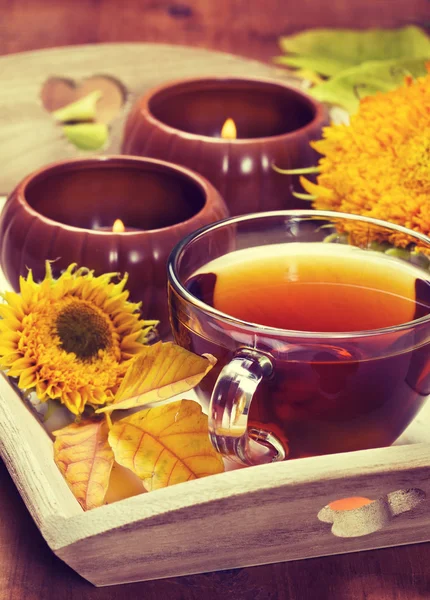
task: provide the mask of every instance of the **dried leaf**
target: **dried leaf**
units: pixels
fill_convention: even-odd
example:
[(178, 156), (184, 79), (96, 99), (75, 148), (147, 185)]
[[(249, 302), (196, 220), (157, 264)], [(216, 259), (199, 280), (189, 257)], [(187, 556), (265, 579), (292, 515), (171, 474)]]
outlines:
[(348, 69), (337, 76), (308, 90), (308, 93), (318, 100), (342, 106), (351, 113), (355, 112), (358, 108), (360, 99), (378, 92), (385, 92), (398, 87), (403, 84), (406, 74), (415, 77), (424, 76), (427, 72), (425, 59), (419, 59), (396, 61), (373, 61), (364, 63), (359, 66)]
[(110, 504), (117, 501), (135, 496), (146, 492), (140, 479), (131, 470), (124, 467), (115, 462), (112, 469), (109, 481), (109, 484), (104, 501), (105, 504)]
[(145, 488), (149, 491), (186, 481), (222, 472), (224, 468), (222, 458), (213, 448), (209, 440), (207, 416), (203, 414), (199, 404), (189, 400), (182, 400), (138, 412), (115, 423), (109, 434), (109, 440), (118, 463), (131, 470), (142, 480)]
[(280, 46), (288, 55), (276, 59), (277, 62), (294, 67), (309, 69), (326, 76), (333, 76), (344, 70), (367, 61), (377, 61), (409, 59), (430, 57), (430, 39), (421, 28), (413, 26), (409, 26), (398, 29), (371, 29), (363, 31), (344, 29), (314, 29), (280, 39)]
[(83, 421), (78, 424), (74, 423), (52, 433), (56, 438), (54, 444), (54, 460), (67, 482), (73, 493), (85, 511), (102, 505), (108, 488), (110, 475), (114, 460), (113, 452), (108, 443), (108, 434), (109, 430), (105, 420), (99, 421)]
[(171, 342), (164, 343), (159, 342), (151, 346), (145, 347), (136, 357), (130, 366), (116, 395), (114, 403), (97, 410), (97, 413), (108, 412), (119, 409), (128, 409), (143, 406), (149, 403), (165, 400), (174, 396), (188, 391), (197, 385), (215, 363), (216, 359), (209, 355), (202, 357), (196, 355)]
[(62, 127), (64, 133), (70, 142), (80, 149), (85, 150), (96, 150), (102, 148), (106, 143), (108, 139), (108, 126), (103, 123), (79, 123), (72, 125), (67, 125)]

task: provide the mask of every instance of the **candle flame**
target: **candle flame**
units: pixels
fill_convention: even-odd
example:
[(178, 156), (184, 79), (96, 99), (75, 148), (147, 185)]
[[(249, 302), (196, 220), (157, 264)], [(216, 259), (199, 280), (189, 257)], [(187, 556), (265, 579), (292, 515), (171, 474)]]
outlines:
[(112, 230), (115, 233), (121, 233), (125, 231), (125, 227), (123, 222), (119, 219), (116, 219), (113, 225)]
[(233, 119), (232, 118), (228, 118), (225, 122), (222, 128), (221, 133), (221, 137), (224, 139), (236, 139), (237, 137), (237, 131), (235, 123)]

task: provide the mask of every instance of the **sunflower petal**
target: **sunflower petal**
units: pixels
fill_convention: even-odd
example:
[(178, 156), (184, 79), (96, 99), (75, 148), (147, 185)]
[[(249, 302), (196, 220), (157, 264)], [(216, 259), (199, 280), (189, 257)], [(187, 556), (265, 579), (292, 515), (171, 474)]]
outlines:
[(8, 372), (8, 375), (13, 377), (20, 376), (23, 371), (34, 366), (34, 360), (25, 356), (15, 361), (12, 367)]
[(19, 380), (18, 385), (20, 389), (27, 390), (32, 388), (35, 386), (37, 379), (36, 373), (37, 371), (37, 367), (30, 367), (21, 372)]
[(324, 198), (328, 199), (333, 196), (333, 192), (330, 190), (320, 185), (311, 182), (304, 177), (300, 177), (300, 182), (304, 189), (310, 194), (316, 198)]

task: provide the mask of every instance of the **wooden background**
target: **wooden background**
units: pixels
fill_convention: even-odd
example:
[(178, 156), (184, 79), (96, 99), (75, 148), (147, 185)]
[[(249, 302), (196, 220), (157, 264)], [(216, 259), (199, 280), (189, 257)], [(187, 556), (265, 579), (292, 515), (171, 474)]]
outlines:
[[(149, 41), (199, 46), (266, 60), (277, 53), (277, 39), (279, 35), (317, 26), (356, 27), (393, 27), (407, 24), (430, 25), (430, 1), (423, 0), (0, 0), (0, 54), (75, 44), (132, 41)], [(0, 462), (0, 600), (128, 600), (144, 598), (148, 600), (240, 599), (265, 600), (415, 600), (430, 599), (430, 544), (426, 544), (245, 569), (102, 589), (93, 588), (62, 563), (50, 552), (26, 510), (4, 466)]]
[(0, 50), (2, 54), (64, 45), (107, 42), (142, 41), (171, 43), (205, 47), (267, 60), (277, 52), (276, 40), (280, 35), (312, 27), (394, 27), (406, 24), (428, 25), (430, 21), (430, 4), (428, 0), (0, 0)]

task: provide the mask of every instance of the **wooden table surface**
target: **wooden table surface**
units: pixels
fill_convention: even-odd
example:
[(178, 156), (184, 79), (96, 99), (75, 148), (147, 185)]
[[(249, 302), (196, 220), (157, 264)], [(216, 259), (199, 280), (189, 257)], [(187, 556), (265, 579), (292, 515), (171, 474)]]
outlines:
[(312, 27), (344, 27), (363, 28), (371, 26), (394, 27), (410, 24), (425, 26), (430, 24), (429, 0), (166, 0), (76, 0), (0, 0), (0, 54), (75, 44), (110, 42), (162, 42), (204, 47), (265, 60), (278, 53), (277, 40), (279, 36)]
[[(417, 600), (430, 597), (430, 543), (330, 557), (106, 588), (97, 589), (82, 579), (52, 554), (30, 517), (4, 465), (0, 461), (0, 600), (125, 600), (129, 599), (162, 600), (227, 599), (280, 600)], [(122, 0), (120, 11), (117, 0), (80, 0), (76, 2), (53, 0), (0, 0), (0, 54), (71, 44), (124, 41), (155, 41), (186, 44), (223, 50), (266, 60), (277, 52), (276, 39), (280, 34), (317, 26), (395, 26), (411, 23), (429, 25), (429, 0), (400, 0), (380, 1), (366, 0), (218, 0), (212, 3), (205, 0)]]

